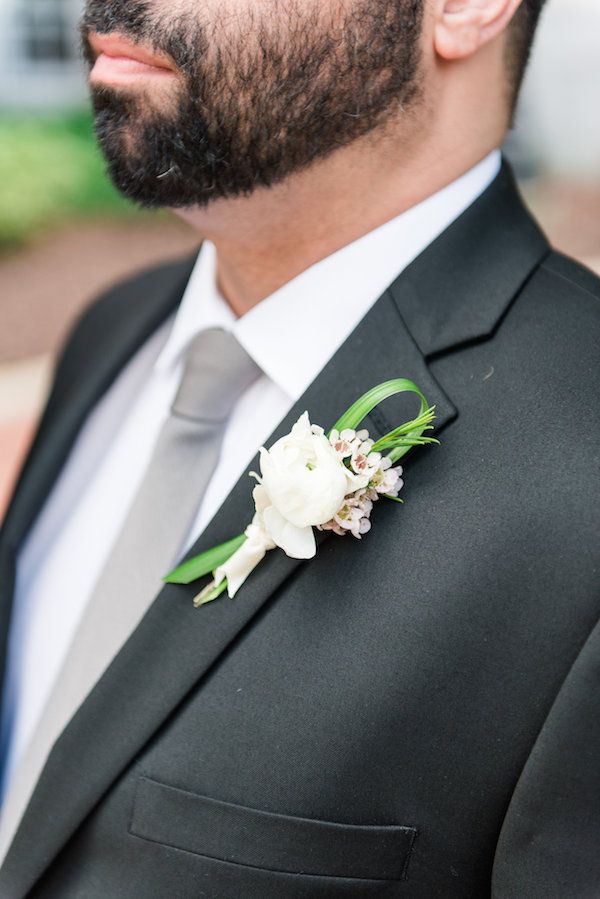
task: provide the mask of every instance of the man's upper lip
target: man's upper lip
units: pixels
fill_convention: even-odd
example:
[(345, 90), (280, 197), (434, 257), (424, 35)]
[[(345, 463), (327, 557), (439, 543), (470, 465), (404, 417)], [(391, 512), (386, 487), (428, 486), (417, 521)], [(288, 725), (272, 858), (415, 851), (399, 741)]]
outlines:
[(174, 66), (172, 62), (166, 55), (155, 53), (144, 48), (130, 39), (118, 34), (99, 34), (92, 32), (87, 37), (96, 57), (102, 54), (114, 57), (125, 57), (152, 66), (174, 70)]

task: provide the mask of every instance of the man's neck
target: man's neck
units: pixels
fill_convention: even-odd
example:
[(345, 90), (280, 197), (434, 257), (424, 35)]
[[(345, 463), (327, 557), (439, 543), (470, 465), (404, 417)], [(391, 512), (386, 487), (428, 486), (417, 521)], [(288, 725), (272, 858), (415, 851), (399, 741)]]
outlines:
[(337, 152), (327, 159), (269, 189), (257, 189), (251, 197), (215, 202), (205, 209), (178, 210), (178, 214), (216, 245), (217, 251), (219, 288), (236, 315), (240, 316), (310, 266), (395, 217), (445, 187), (482, 159), (494, 146), (471, 148), (469, 152), (457, 147), (452, 154), (434, 150), (434, 143), (428, 139), (426, 149), (416, 155), (379, 135), (377, 140), (367, 138)]

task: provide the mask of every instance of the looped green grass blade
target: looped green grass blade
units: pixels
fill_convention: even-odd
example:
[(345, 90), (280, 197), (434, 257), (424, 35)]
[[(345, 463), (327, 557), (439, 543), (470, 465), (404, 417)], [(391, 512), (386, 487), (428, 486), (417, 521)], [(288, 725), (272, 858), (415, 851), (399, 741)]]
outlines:
[(420, 398), (420, 408), (418, 417), (385, 435), (373, 446), (373, 451), (392, 450), (388, 454), (394, 464), (414, 446), (429, 443), (438, 443), (434, 438), (422, 437), (425, 430), (430, 429), (430, 423), (435, 418), (434, 407), (430, 407), (425, 397), (415, 383), (407, 379), (394, 379), (376, 386), (363, 395), (340, 417), (332, 429), (341, 431), (347, 428), (357, 430), (364, 419), (373, 409), (386, 399), (403, 392), (413, 392)]
[(372, 388), (359, 398), (338, 420), (332, 428), (341, 431), (347, 428), (356, 430), (369, 412), (386, 399), (403, 392), (414, 392), (421, 400), (420, 416), (428, 410), (428, 404), (424, 396), (415, 383), (407, 379), (393, 379)]

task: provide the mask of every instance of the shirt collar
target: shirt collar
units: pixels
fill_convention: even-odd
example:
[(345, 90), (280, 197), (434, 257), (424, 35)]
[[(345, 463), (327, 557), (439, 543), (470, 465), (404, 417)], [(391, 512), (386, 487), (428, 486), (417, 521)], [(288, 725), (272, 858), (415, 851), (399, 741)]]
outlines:
[(468, 172), (432, 196), (308, 268), (238, 319), (219, 292), (216, 275), (216, 249), (209, 240), (204, 241), (177, 313), (167, 342), (155, 364), (155, 370), (165, 372), (176, 365), (189, 341), (200, 331), (212, 327), (221, 327), (232, 332), (268, 377), (294, 401), (298, 399), (392, 281), (484, 191), (498, 173), (501, 162), (500, 151), (495, 150)]
[(210, 241), (204, 240), (170, 330), (166, 343), (156, 361), (153, 369), (159, 372), (168, 372), (176, 365), (192, 338), (201, 331), (213, 327), (220, 327), (226, 330), (232, 330), (237, 317), (222, 296), (217, 286), (216, 271), (216, 249)]

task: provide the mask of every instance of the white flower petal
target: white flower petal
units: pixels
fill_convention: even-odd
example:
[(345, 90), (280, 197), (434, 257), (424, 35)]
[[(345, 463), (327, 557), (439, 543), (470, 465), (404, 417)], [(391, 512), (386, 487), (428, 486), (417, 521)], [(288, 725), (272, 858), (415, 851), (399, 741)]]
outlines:
[(271, 503), (265, 488), (261, 485), (257, 485), (253, 490), (252, 494), (255, 504), (256, 511), (260, 517), (264, 511)]
[(217, 568), (214, 573), (215, 585), (219, 584), (227, 576), (227, 591), (230, 598), (234, 597), (236, 593), (256, 566), (261, 562), (267, 551), (275, 548), (275, 544), (270, 538), (269, 534), (263, 529), (260, 517), (257, 513), (245, 532), (247, 539), (225, 563)]
[(292, 427), (291, 436), (297, 439), (302, 439), (311, 434), (311, 426), (308, 413), (306, 410)]
[(279, 510), (272, 505), (261, 514), (267, 531), (274, 542), (289, 556), (293, 558), (304, 559), (312, 558), (316, 553), (316, 544), (312, 526), (298, 527), (283, 517)]

